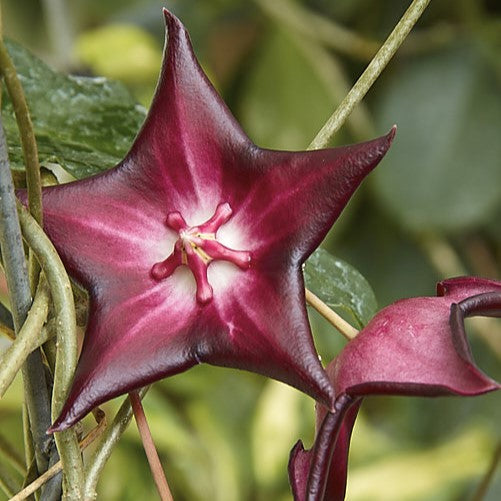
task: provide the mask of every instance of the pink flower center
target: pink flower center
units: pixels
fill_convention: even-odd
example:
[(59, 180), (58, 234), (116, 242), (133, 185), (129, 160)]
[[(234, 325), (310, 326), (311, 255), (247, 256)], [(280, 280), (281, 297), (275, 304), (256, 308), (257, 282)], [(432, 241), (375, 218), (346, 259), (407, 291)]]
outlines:
[(168, 214), (166, 222), (168, 227), (177, 232), (178, 238), (174, 246), (173, 252), (164, 261), (154, 264), (151, 270), (152, 277), (156, 280), (161, 280), (171, 276), (178, 267), (183, 265), (189, 267), (195, 279), (197, 288), (196, 299), (202, 305), (207, 303), (213, 298), (213, 290), (208, 280), (207, 273), (209, 264), (215, 260), (223, 260), (233, 263), (243, 270), (249, 269), (251, 262), (251, 253), (247, 251), (239, 251), (228, 248), (219, 242), (216, 237), (217, 230), (231, 218), (232, 210), (228, 203), (220, 203), (213, 216), (204, 223), (198, 226), (189, 227), (180, 212), (175, 211)]

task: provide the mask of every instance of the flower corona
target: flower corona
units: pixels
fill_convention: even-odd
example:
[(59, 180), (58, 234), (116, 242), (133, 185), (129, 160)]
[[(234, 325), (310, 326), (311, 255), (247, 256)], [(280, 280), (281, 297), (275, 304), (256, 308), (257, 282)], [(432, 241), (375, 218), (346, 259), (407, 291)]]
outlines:
[(168, 214), (166, 222), (167, 226), (177, 233), (178, 237), (171, 254), (163, 261), (155, 264), (151, 270), (152, 277), (157, 280), (161, 280), (171, 276), (179, 266), (185, 265), (189, 267), (194, 276), (197, 288), (196, 297), (198, 302), (203, 305), (209, 302), (213, 296), (213, 290), (207, 277), (208, 265), (215, 260), (223, 260), (234, 264), (244, 271), (251, 266), (251, 253), (247, 251), (241, 251), (230, 249), (217, 240), (217, 232), (220, 226), (224, 224), (231, 218), (232, 212), (231, 206), (227, 203), (220, 203), (213, 216), (203, 224), (190, 227), (178, 210)]

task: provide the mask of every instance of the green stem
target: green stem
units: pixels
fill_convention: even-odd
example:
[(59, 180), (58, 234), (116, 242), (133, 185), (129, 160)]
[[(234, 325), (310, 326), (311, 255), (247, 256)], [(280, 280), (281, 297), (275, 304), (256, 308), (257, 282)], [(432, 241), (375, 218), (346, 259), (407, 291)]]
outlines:
[[(19, 219), (25, 240), (36, 256), (44, 272), (49, 284), (57, 319), (57, 355), (54, 379), (52, 406), (52, 419), (54, 420), (59, 416), (69, 391), (77, 361), (77, 341), (75, 315), (75, 311), (71, 285), (63, 265), (53, 245), (32, 216), (18, 203)], [(83, 465), (76, 434), (72, 428), (55, 434), (56, 442), (63, 466), (64, 479), (63, 488), (65, 499), (82, 499)]]
[(14, 379), (15, 376), (22, 366), (26, 359), (32, 351), (40, 346), (40, 335), (42, 328), (47, 316), (50, 295), (46, 282), (40, 282), (35, 298), (29, 311), (25, 322), (17, 335), (15, 340), (3, 354), (0, 358), (0, 397), (2, 397)]
[[(324, 48), (306, 39), (302, 36), (292, 34), (292, 37), (297, 47), (309, 61), (312, 68), (323, 82), (326, 90), (332, 97), (333, 102), (338, 103), (346, 96), (350, 89), (349, 83), (342, 66), (339, 62), (337, 57), (329, 52)], [(353, 137), (358, 141), (362, 141), (369, 137), (374, 135), (374, 126), (369, 112), (363, 102), (359, 105), (347, 119), (347, 125)]]
[[(42, 226), (42, 200), (40, 167), (38, 155), (38, 150), (31, 118), (23, 89), (12, 61), (2, 38), (0, 36), (0, 73), (3, 74), (7, 90), (11, 99), (18, 127), (25, 165), (28, 196), (28, 205), (30, 213), (34, 216), (38, 223)], [(30, 253), (29, 258), (29, 266), (28, 270), (32, 293), (33, 295), (37, 285), (40, 268), (38, 263)]]
[(10, 472), (5, 466), (0, 463), (0, 489), (4, 491), (4, 492), (9, 498), (13, 496), (18, 492), (20, 488), (19, 484)]
[(267, 14), (290, 27), (295, 31), (339, 52), (359, 60), (366, 61), (370, 60), (376, 52), (380, 44), (376, 41), (367, 39), (323, 16), (317, 14), (303, 7), (297, 2), (289, 0), (255, 0)]
[(23, 459), (9, 442), (0, 434), (0, 450), (2, 454), (18, 472), (24, 476), (26, 473), (26, 467)]
[(35, 462), (35, 455), (34, 446), (29, 423), (29, 418), (26, 401), (25, 403), (24, 401), (22, 409), (23, 431), (24, 453), (25, 463), (28, 474), (30, 469)]
[(317, 149), (326, 147), (332, 137), (340, 128), (344, 123), (354, 108), (363, 98), (392, 58), (396, 51), (404, 41), (411, 30), (431, 0), (414, 0), (409, 7), (358, 80), (333, 114), (328, 120), (309, 146), (309, 149)]
[[(95, 451), (89, 459), (88, 465), (86, 469), (86, 479), (84, 493), (84, 500), (92, 500), (97, 498), (96, 489), (100, 474), (111, 454), (113, 449), (128, 426), (133, 416), (130, 400), (126, 399), (117, 413), (113, 421), (107, 428), (96, 447)], [(142, 399), (148, 390), (148, 386), (138, 391), (138, 394)]]
[(26, 169), (26, 177), (28, 192), (28, 205), (30, 212), (40, 225), (42, 221), (42, 207), (41, 188), (40, 167), (38, 157), (38, 151), (32, 123), (23, 89), (16, 72), (15, 68), (5, 45), (2, 39), (0, 39), (0, 72), (4, 78), (6, 87), (12, 102), (19, 130), (21, 143)]
[(42, 0), (42, 4), (46, 26), (46, 30), (50, 39), (52, 51), (55, 56), (58, 68), (70, 66), (73, 61), (73, 33), (68, 10), (72, 5), (65, 0)]
[(485, 474), (481, 481), (472, 498), (472, 501), (480, 501), (484, 500), (486, 495), (493, 480), (499, 463), (501, 460), (501, 441), (499, 441), (494, 452), (490, 463), (488, 469)]
[[(31, 305), (31, 295), (20, 229), (16, 211), (16, 201), (7, 153), (7, 147), (0, 117), (0, 242), (4, 267), (9, 290), (9, 294), (12, 307), (12, 313), (16, 334), (21, 329)], [(23, 368), (23, 379), (27, 406), (37, 465), (40, 473), (47, 468), (48, 460), (46, 452), (47, 437), (46, 431), (51, 422), (49, 396), (45, 378), (45, 374), (40, 351), (36, 350), (29, 355)]]

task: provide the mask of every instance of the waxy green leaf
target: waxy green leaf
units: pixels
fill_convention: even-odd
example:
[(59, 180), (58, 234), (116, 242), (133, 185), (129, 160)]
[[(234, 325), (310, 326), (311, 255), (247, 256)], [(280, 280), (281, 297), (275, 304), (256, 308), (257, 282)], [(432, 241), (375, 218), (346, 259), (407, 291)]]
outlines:
[[(22, 84), (30, 110), (38, 145), (41, 163), (57, 163), (76, 178), (81, 179), (108, 169), (116, 165), (127, 152), (146, 114), (146, 110), (137, 104), (129, 92), (122, 84), (103, 78), (93, 78), (77, 76), (67, 76), (56, 72), (21, 46), (12, 42), (6, 43)], [(23, 169), (24, 166), (16, 123), (12, 106), (4, 89), (2, 97), (2, 117), (7, 136), (11, 164), (14, 169)]]
[(353, 267), (344, 261), (333, 256), (326, 250), (318, 248), (305, 263), (304, 273), (306, 286), (325, 303), (331, 308), (340, 313), (348, 313), (360, 328), (367, 324), (377, 310), (377, 302), (373, 291), (367, 280)]

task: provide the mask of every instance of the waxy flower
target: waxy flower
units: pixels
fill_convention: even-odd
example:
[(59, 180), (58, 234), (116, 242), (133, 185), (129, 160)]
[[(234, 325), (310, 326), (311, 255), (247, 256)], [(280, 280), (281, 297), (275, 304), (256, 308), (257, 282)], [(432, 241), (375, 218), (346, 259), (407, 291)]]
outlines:
[(286, 382), (331, 408), (335, 393), (317, 357), (307, 319), (301, 265), (319, 244), (364, 177), (376, 166), (388, 149), (395, 132), (366, 143), (334, 149), (298, 153), (264, 150), (255, 146), (243, 132), (202, 71), (194, 55), (188, 35), (178, 19), (165, 10), (168, 38), (159, 84), (149, 114), (127, 157), (115, 168), (93, 178), (43, 190), (44, 226), (72, 276), (89, 290), (90, 312), (83, 348), (68, 401), (51, 431), (65, 430), (101, 402), (203, 362), (253, 371)]
[(349, 442), (354, 423), (363, 397), (380, 394), (426, 396), (453, 395), (469, 396), (478, 395), (500, 388), (499, 384), (486, 376), (475, 366), (464, 328), (464, 317), (472, 315), (501, 316), (501, 282), (470, 277), (441, 281), (437, 287), (439, 297), (421, 297), (401, 300), (380, 311), (364, 329), (342, 351), (328, 366), (327, 371), (336, 391), (335, 412), (329, 412), (324, 408), (317, 408), (317, 435), (314, 446), (310, 451), (305, 451), (300, 440), (292, 450), (289, 465), (289, 474), (295, 501), (342, 501), (345, 494)]

